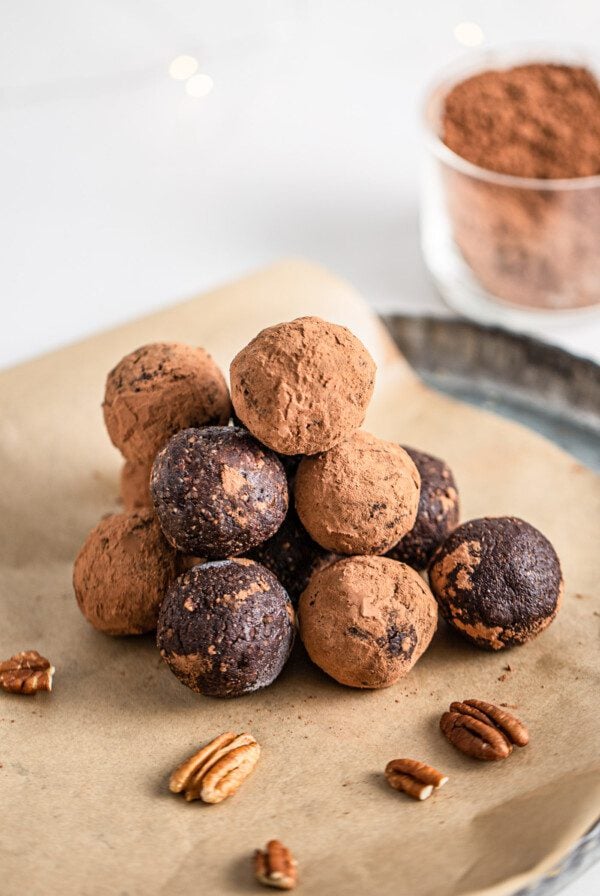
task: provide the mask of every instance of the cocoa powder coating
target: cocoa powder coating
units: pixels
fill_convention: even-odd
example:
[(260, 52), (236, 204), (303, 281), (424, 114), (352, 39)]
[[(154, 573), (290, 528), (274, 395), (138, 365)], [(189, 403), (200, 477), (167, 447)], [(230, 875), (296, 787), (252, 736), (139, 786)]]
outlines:
[(73, 573), (73, 584), (79, 608), (88, 621), (98, 630), (111, 635), (132, 635), (145, 633), (156, 628), (159, 607), (168, 586), (176, 574), (176, 553), (166, 540), (152, 511), (143, 510), (121, 513), (106, 517), (90, 532), (75, 561)]
[(241, 559), (214, 561), (199, 565), (177, 578), (170, 587), (161, 608), (157, 631), (157, 644), (163, 657), (179, 680), (193, 691), (215, 697), (235, 697), (269, 685), (280, 673), (291, 652), (294, 638), (294, 611), (285, 591), (272, 573), (264, 567), (250, 560)]
[(304, 317), (263, 330), (234, 359), (231, 365), (231, 392), (236, 414), (257, 439), (276, 451), (286, 455), (313, 454), (328, 449), (360, 427), (373, 391), (375, 378), (375, 363), (362, 343), (347, 329), (315, 317)]
[(407, 453), (397, 444), (381, 440), (366, 432), (360, 431), (327, 452), (302, 460), (297, 472), (294, 490), (296, 508), (301, 521), (314, 540), (329, 551), (345, 554), (382, 554), (391, 549), (414, 525), (419, 501), (420, 477), (417, 468)]
[(404, 445), (404, 449), (416, 465), (421, 478), (421, 487), (417, 515), (414, 526), (387, 555), (392, 558), (408, 564), (417, 569), (426, 569), (433, 554), (437, 548), (457, 525), (459, 520), (459, 498), (456, 483), (451, 470), (443, 460)]
[(229, 557), (244, 553), (272, 536), (283, 522), (288, 509), (288, 491), (286, 475), (277, 456), (259, 443), (246, 431), (237, 427), (204, 427), (183, 430), (172, 437), (156, 458), (151, 473), (151, 492), (154, 505), (163, 532), (171, 544), (184, 554), (211, 559)]
[(456, 528), (434, 555), (429, 571), (430, 584), (445, 620), (468, 640), (479, 647), (496, 650), (525, 643), (535, 637), (553, 621), (559, 609), (563, 584), (559, 560), (550, 542), (533, 526), (515, 517), (473, 519)]
[(429, 645), (437, 625), (437, 608), (435, 600), (425, 583), (416, 571), (404, 564), (384, 557), (350, 557), (341, 560), (313, 574), (299, 604), (299, 629), (302, 640), (312, 661), (340, 683), (357, 688), (377, 688), (388, 687), (407, 674)]
[(142, 347), (125, 356), (108, 375), (103, 408), (105, 423), (112, 442), (128, 460), (151, 464), (157, 452), (174, 433), (186, 427), (228, 423), (231, 411), (229, 394), (224, 377), (211, 357), (204, 349), (177, 343), (154, 343)]

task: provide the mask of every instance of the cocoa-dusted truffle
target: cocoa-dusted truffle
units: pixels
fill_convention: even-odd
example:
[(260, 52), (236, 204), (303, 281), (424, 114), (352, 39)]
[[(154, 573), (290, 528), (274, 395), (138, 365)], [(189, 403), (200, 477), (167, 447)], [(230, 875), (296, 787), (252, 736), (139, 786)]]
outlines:
[(420, 479), (417, 468), (406, 452), (397, 444), (381, 440), (366, 432), (360, 431), (332, 449), (313, 458), (306, 458), (301, 461), (296, 477), (294, 490), (296, 507), (299, 517), (312, 538), (329, 551), (347, 554), (382, 554), (391, 549), (412, 527), (415, 521), (419, 499)]
[(159, 607), (168, 585), (176, 576), (176, 553), (166, 540), (152, 511), (142, 510), (111, 515), (101, 520), (88, 536), (75, 561), (73, 575), (73, 584), (78, 604), (84, 616), (98, 630), (111, 635), (132, 635), (152, 631), (156, 626)]
[(562, 576), (559, 560), (550, 542), (533, 526), (515, 517), (478, 518), (463, 524), (452, 533), (434, 555), (429, 572), (431, 586), (445, 620), (470, 641), (480, 647), (495, 650), (524, 643), (532, 639), (550, 624), (558, 611), (562, 594)]
[(389, 686), (407, 674), (428, 646), (436, 628), (437, 618), (436, 602), (425, 583), (416, 571), (404, 564), (384, 557), (352, 557), (343, 559), (324, 569), (314, 573), (300, 599), (299, 610), (300, 635), (313, 662), (342, 684), (360, 688), (380, 688)]
[(435, 550), (459, 522), (459, 499), (457, 487), (451, 470), (443, 460), (407, 446), (402, 446), (414, 462), (420, 475), (421, 487), (416, 520), (413, 527), (388, 554), (391, 558), (404, 562), (417, 569), (426, 569)]
[(205, 563), (195, 567), (175, 580), (169, 589), (161, 607), (157, 631), (157, 643), (163, 657), (180, 681), (196, 692), (217, 697), (235, 697), (271, 684), (281, 671), (291, 651), (294, 637), (294, 612), (286, 592), (271, 572), (261, 565), (250, 560), (240, 558)]
[(282, 454), (312, 454), (329, 449), (360, 426), (373, 391), (376, 367), (373, 360), (361, 342), (347, 329), (315, 317), (304, 317), (263, 330), (234, 359), (231, 365), (232, 398), (236, 413), (243, 423), (260, 441)]
[(150, 482), (151, 464), (132, 461), (125, 461), (121, 469), (120, 482), (120, 494), (125, 510), (130, 510), (153, 506), (150, 494)]
[(310, 537), (301, 523), (294, 508), (291, 506), (282, 525), (273, 536), (249, 552), (249, 556), (254, 560), (261, 563), (274, 573), (289, 595), (293, 603), (297, 603), (300, 595), (306, 586), (312, 572), (327, 556), (327, 552)]
[(173, 436), (156, 458), (151, 475), (151, 492), (155, 509), (165, 536), (181, 553), (212, 559), (233, 556), (248, 551), (274, 534), (284, 520), (288, 507), (288, 488), (284, 470), (276, 455), (261, 445), (242, 428), (227, 426), (184, 430)]
[(231, 411), (231, 404), (225, 379), (210, 355), (202, 349), (178, 343), (154, 343), (142, 347), (125, 356), (108, 375), (103, 406), (105, 423), (112, 442), (128, 460), (151, 464), (157, 452), (174, 433), (186, 427), (228, 423)]

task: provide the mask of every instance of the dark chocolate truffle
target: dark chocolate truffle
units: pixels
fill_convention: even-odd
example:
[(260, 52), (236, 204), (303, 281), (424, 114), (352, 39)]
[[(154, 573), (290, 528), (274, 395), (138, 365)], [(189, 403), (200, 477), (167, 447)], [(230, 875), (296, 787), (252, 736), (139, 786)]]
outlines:
[(262, 442), (274, 450), (286, 455), (311, 454), (326, 450), (348, 436), (362, 424), (374, 386), (376, 368), (373, 360), (363, 344), (347, 329), (315, 317), (304, 317), (263, 330), (234, 359), (231, 365), (231, 389), (235, 412), (249, 430)]
[(152, 502), (150, 494), (150, 480), (151, 464), (132, 461), (125, 461), (121, 471), (120, 482), (120, 493), (125, 511), (143, 508), (152, 508)]
[(391, 549), (412, 527), (415, 521), (419, 498), (420, 478), (416, 467), (406, 452), (397, 444), (381, 440), (366, 432), (360, 431), (327, 452), (302, 460), (297, 472), (294, 489), (296, 508), (301, 521), (313, 539), (330, 551), (346, 554), (382, 554)]
[(209, 354), (202, 349), (178, 343), (157, 343), (144, 346), (128, 354), (108, 375), (103, 408), (105, 423), (112, 442), (128, 460), (151, 464), (157, 452), (175, 432), (187, 427), (228, 423), (231, 411), (229, 393), (223, 375)]
[(267, 567), (279, 580), (291, 598), (293, 603), (296, 604), (313, 571), (327, 555), (327, 552), (310, 537), (301, 523), (293, 507), (290, 508), (283, 524), (273, 536), (251, 551), (249, 557)]
[(111, 635), (131, 635), (144, 633), (156, 628), (159, 607), (168, 585), (176, 576), (176, 553), (166, 540), (152, 511), (142, 510), (111, 515), (101, 520), (88, 536), (75, 561), (73, 575), (73, 584), (79, 608), (88, 621), (98, 630)]
[(407, 446), (402, 446), (414, 462), (421, 477), (421, 488), (416, 520), (413, 527), (386, 556), (406, 563), (416, 569), (426, 569), (434, 552), (459, 522), (459, 499), (457, 487), (451, 470), (443, 460)]
[(341, 560), (313, 574), (308, 586), (301, 596), (299, 607), (299, 626), (301, 638), (313, 662), (340, 683), (359, 688), (379, 688), (388, 687), (407, 674), (429, 645), (437, 625), (437, 608), (435, 599), (418, 573), (407, 565), (382, 557), (350, 557)]
[(217, 697), (233, 697), (248, 693), (271, 684), (280, 673), (290, 654), (294, 638), (294, 610), (284, 589), (271, 572), (261, 565), (250, 560), (239, 558), (232, 560), (213, 561), (196, 566), (176, 579), (168, 591), (161, 607), (157, 631), (157, 641), (161, 654), (180, 681), (196, 692)]
[(559, 560), (550, 542), (533, 526), (515, 517), (477, 518), (456, 528), (434, 555), (429, 571), (431, 587), (446, 621), (470, 641), (480, 647), (495, 650), (524, 643), (535, 637), (552, 622), (559, 608), (562, 594), (562, 576)]
[(275, 454), (262, 446), (243, 429), (227, 426), (184, 430), (173, 436), (156, 458), (151, 475), (151, 492), (155, 509), (165, 536), (181, 553), (212, 559), (238, 555), (251, 549), (273, 535), (284, 520), (288, 507), (287, 480), (282, 466)]

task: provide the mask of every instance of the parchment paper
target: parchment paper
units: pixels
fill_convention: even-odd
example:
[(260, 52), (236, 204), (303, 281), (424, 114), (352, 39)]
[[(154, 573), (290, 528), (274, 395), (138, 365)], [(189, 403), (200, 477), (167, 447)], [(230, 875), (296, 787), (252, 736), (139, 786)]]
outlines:
[[(600, 815), (599, 632), (598, 556), (600, 482), (563, 451), (519, 426), (433, 393), (417, 381), (374, 316), (350, 288), (319, 269), (292, 260), (200, 298), (6, 372), (0, 376), (0, 543), (1, 657), (35, 647), (57, 667), (53, 694), (27, 698), (0, 693), (0, 892), (74, 896), (258, 893), (248, 866), (252, 850), (276, 835), (291, 847), (299, 860), (302, 894), (397, 894), (403, 896), (509, 893), (551, 866)], [(106, 372), (124, 353), (149, 340), (181, 340), (205, 345), (223, 366), (262, 326), (312, 312), (350, 326), (370, 347), (379, 365), (377, 392), (366, 425), (375, 433), (441, 454), (453, 466), (461, 489), (464, 519), (483, 514), (517, 514), (535, 524), (555, 543), (567, 579), (564, 606), (555, 623), (534, 644), (494, 655), (474, 650), (441, 627), (430, 650), (403, 682), (380, 692), (360, 692), (341, 687), (310, 665), (300, 648), (275, 686), (240, 700), (220, 701), (191, 694), (162, 664), (151, 637), (115, 639), (97, 634), (79, 614), (71, 588), (71, 563), (86, 533), (103, 513), (116, 509), (119, 458), (103, 430), (100, 406)], [(202, 743), (225, 730), (252, 731), (264, 749), (258, 768), (235, 797), (219, 805), (188, 804), (167, 792), (167, 777), (175, 765)], [(439, 735), (438, 718), (451, 700), (471, 697), (512, 704), (531, 728), (532, 744), (498, 764), (475, 763), (459, 754)], [(381, 775), (387, 761), (400, 755), (423, 759), (450, 774), (450, 784), (425, 803), (416, 803), (388, 789)]]

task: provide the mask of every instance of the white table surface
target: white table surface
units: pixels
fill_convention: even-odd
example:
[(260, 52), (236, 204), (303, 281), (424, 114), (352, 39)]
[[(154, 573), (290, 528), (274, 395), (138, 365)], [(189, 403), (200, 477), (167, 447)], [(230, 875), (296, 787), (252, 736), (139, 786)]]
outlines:
[[(352, 281), (375, 306), (384, 310), (448, 313), (426, 275), (420, 256), (417, 223), (420, 138), (417, 113), (424, 88), (440, 67), (465, 52), (453, 34), (457, 23), (478, 22), (488, 44), (538, 39), (583, 44), (600, 35), (600, 4), (591, 0), (423, 0), (409, 5), (398, 0), (151, 0), (3, 0), (0, 10), (0, 366), (5, 366), (191, 295), (286, 255), (301, 255), (320, 262)], [(600, 320), (537, 333), (576, 352), (600, 360)], [(180, 54), (192, 54), (215, 86), (203, 99), (188, 96), (185, 83), (169, 77), (169, 63)], [(600, 891), (600, 868), (595, 868), (565, 891), (565, 896), (589, 896)]]

